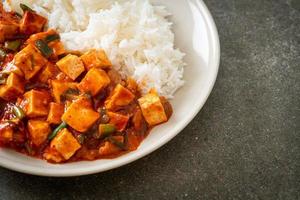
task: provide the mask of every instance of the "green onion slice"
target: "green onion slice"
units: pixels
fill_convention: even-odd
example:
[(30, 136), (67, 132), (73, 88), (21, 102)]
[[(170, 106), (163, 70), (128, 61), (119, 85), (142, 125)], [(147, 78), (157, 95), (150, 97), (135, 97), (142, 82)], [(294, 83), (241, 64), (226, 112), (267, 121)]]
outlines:
[(37, 40), (35, 43), (35, 45), (46, 58), (49, 58), (53, 53), (53, 51), (48, 45), (45, 41), (41, 40)]
[(115, 145), (121, 149), (123, 150), (127, 150), (125, 143), (120, 142), (112, 137), (108, 137), (108, 141)]
[(116, 132), (116, 128), (115, 125), (111, 124), (100, 124), (99, 127), (99, 132), (100, 138), (104, 138), (109, 136), (113, 133)]
[(20, 3), (20, 7), (23, 11), (25, 13), (27, 11), (32, 12), (36, 12), (28, 6), (22, 3)]
[(45, 42), (49, 43), (56, 40), (59, 40), (60, 38), (59, 34), (52, 34), (54, 35), (49, 35), (45, 38)]
[(52, 140), (58, 133), (59, 131), (67, 127), (67, 123), (63, 122), (56, 128), (55, 128), (53, 132), (48, 136), (48, 140)]
[(16, 117), (21, 120), (25, 117), (25, 113), (24, 113), (23, 109), (18, 106), (14, 105), (16, 106), (13, 106), (13, 112)]

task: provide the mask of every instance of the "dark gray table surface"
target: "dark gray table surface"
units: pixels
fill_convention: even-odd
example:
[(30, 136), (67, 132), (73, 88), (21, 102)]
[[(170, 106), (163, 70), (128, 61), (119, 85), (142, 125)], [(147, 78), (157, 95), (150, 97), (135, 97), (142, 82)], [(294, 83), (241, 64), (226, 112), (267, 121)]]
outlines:
[(107, 172), (88, 176), (72, 178), (47, 178), (25, 175), (0, 168), (0, 199), (102, 199), (220, 199), (300, 199), (300, 84), (300, 0), (205, 0), (214, 17), (219, 30), (221, 45), (221, 62), (219, 76), (214, 89), (206, 104), (194, 120), (174, 139), (166, 145), (152, 154), (129, 165)]

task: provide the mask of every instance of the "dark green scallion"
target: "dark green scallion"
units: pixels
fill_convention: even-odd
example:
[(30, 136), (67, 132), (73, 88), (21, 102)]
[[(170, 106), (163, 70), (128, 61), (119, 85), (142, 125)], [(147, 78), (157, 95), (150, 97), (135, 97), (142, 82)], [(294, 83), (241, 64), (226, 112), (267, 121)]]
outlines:
[(125, 143), (120, 142), (112, 137), (108, 137), (108, 141), (115, 145), (121, 149), (125, 151), (127, 150)]
[(48, 140), (52, 140), (58, 133), (59, 131), (67, 127), (67, 123), (63, 122), (56, 128), (55, 128), (53, 132), (48, 136)]
[(45, 38), (45, 42), (49, 43), (53, 41), (61, 39), (59, 38), (61, 37), (57, 34), (52, 34), (54, 35), (49, 35)]
[(20, 3), (20, 7), (23, 11), (25, 13), (27, 11), (31, 12), (35, 12), (35, 11), (26, 5), (22, 3)]
[(49, 58), (53, 53), (53, 51), (48, 45), (45, 41), (41, 40), (37, 40), (35, 43), (35, 45), (46, 58)]

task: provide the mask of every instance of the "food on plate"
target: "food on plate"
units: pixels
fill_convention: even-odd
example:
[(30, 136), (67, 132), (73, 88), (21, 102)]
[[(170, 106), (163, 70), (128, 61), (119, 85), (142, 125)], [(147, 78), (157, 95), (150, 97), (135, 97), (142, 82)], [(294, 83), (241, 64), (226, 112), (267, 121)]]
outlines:
[(103, 49), (90, 49), (86, 51), (70, 51), (66, 49), (60, 38), (60, 34), (55, 30), (46, 28), (47, 19), (24, 4), (19, 4), (23, 11), (23, 15), (13, 11), (7, 12), (0, 7), (0, 26), (3, 30), (0, 34), (0, 55), (0, 145), (34, 157), (40, 158), (55, 163), (61, 163), (85, 160), (94, 160), (104, 158), (113, 158), (137, 149), (140, 144), (153, 127), (168, 121), (172, 114), (172, 108), (167, 99), (160, 95), (155, 88), (146, 93), (142, 91), (139, 84), (131, 77), (122, 75), (115, 69), (113, 64)]
[[(103, 68), (112, 66), (120, 73), (122, 77), (131, 77), (136, 81), (143, 93), (146, 93), (153, 88), (161, 95), (169, 99), (173, 97), (175, 92), (184, 84), (183, 75), (184, 70), (183, 53), (174, 47), (175, 36), (171, 29), (173, 24), (169, 19), (170, 14), (164, 6), (151, 4), (148, 0), (61, 0), (6, 0), (4, 4), (5, 9), (10, 10), (14, 10), (21, 13), (19, 3), (24, 3), (29, 5), (39, 14), (49, 19), (48, 27), (57, 30), (60, 34), (61, 38), (66, 50), (86, 52), (81, 58), (86, 67), (89, 68), (94, 65)], [(104, 49), (97, 53), (93, 49)], [(89, 64), (90, 60), (98, 60), (92, 64)], [(106, 54), (109, 60), (105, 59)]]

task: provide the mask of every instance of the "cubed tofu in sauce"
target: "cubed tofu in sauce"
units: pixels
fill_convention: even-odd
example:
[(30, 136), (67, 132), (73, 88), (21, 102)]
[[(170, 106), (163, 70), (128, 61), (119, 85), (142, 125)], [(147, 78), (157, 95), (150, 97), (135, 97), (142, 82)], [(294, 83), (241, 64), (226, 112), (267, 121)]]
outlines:
[(23, 109), (24, 110), (27, 117), (30, 118), (41, 117), (45, 117), (48, 115), (49, 109), (49, 104), (51, 101), (51, 97), (48, 91), (42, 90), (44, 91), (34, 90), (30, 90), (24, 94), (24, 98), (21, 104)]
[(163, 106), (161, 100), (156, 91), (152, 91), (147, 94), (139, 99), (138, 100), (140, 106), (144, 117), (147, 122), (150, 126), (154, 126), (161, 123), (166, 122), (168, 119)]
[(26, 11), (20, 23), (20, 29), (21, 33), (23, 33), (28, 35), (42, 31), (42, 30), (44, 26), (47, 22), (47, 19), (35, 13), (30, 11)]
[(64, 57), (56, 63), (56, 64), (61, 71), (63, 72), (73, 80), (74, 80), (85, 71), (84, 65), (79, 57), (75, 55), (70, 54)]
[(61, 100), (62, 95), (68, 90), (71, 89), (76, 90), (78, 84), (74, 82), (63, 81), (59, 80), (53, 80), (51, 81), (52, 95), (57, 103), (61, 103), (62, 98)]
[(15, 65), (22, 71), (24, 75), (26, 80), (29, 80), (35, 76), (47, 63), (48, 62), (46, 58), (38, 51), (34, 45), (30, 44), (23, 49), (15, 55), (14, 62)]
[(105, 71), (95, 68), (91, 68), (86, 75), (81, 81), (78, 86), (78, 87), (81, 91), (82, 92), (90, 93), (94, 96), (98, 94), (100, 91), (104, 89), (109, 85), (110, 81), (109, 77), (108, 76)]
[(58, 134), (51, 142), (50, 147), (54, 149), (66, 160), (70, 159), (78, 149), (80, 149), (81, 146), (77, 140), (68, 129), (64, 128)]
[(0, 124), (0, 142), (4, 142), (5, 143), (13, 141), (13, 128), (4, 123)]
[(126, 128), (129, 118), (129, 116), (127, 115), (125, 115), (117, 113), (111, 112), (106, 113), (108, 114), (110, 120), (109, 123), (115, 125), (118, 131), (122, 131)]
[(62, 120), (68, 124), (70, 126), (76, 130), (80, 132), (84, 132), (86, 131), (99, 119), (100, 115), (99, 113), (93, 110), (91, 102), (87, 99), (83, 97), (76, 100), (71, 103), (71, 104), (66, 110), (62, 117)]
[(6, 84), (0, 86), (0, 97), (5, 100), (8, 101), (13, 100), (20, 96), (24, 93), (24, 83), (23, 79), (14, 73), (10, 73), (6, 81)]
[(81, 56), (81, 58), (84, 64), (86, 69), (88, 70), (94, 67), (98, 68), (107, 69), (111, 67), (112, 65), (105, 52), (103, 51), (105, 50), (98, 50), (92, 49)]
[[(88, 49), (84, 52), (73, 50), (69, 52), (60, 39), (59, 32), (53, 29), (46, 30), (47, 19), (23, 5), (23, 16), (13, 12), (5, 12), (0, 3), (0, 65), (0, 145), (37, 158), (41, 158), (53, 163), (61, 163), (117, 157), (125, 153), (136, 150), (154, 126), (167, 121), (172, 116), (172, 107), (168, 100), (160, 96), (153, 90), (146, 94), (142, 93), (136, 81), (132, 78), (120, 73), (117, 67), (113, 65), (103, 49)], [(8, 49), (8, 43), (16, 45)]]
[(51, 129), (49, 123), (43, 120), (29, 120), (28, 123), (28, 128), (31, 139), (34, 145), (39, 146), (44, 143), (47, 139), (47, 137), (51, 131)]
[(2, 20), (0, 20), (0, 42), (4, 42), (6, 39), (10, 39), (11, 38), (19, 32), (19, 25), (16, 23), (12, 23), (8, 21)]
[(126, 106), (128, 105), (134, 100), (135, 96), (132, 92), (120, 84), (118, 84), (113, 91), (111, 95), (105, 102), (105, 107), (109, 110), (116, 110), (124, 106)]
[(50, 105), (49, 113), (47, 118), (47, 122), (49, 122), (51, 124), (60, 124), (62, 122), (61, 118), (64, 112), (65, 105), (64, 107), (64, 105), (59, 103), (51, 102)]

